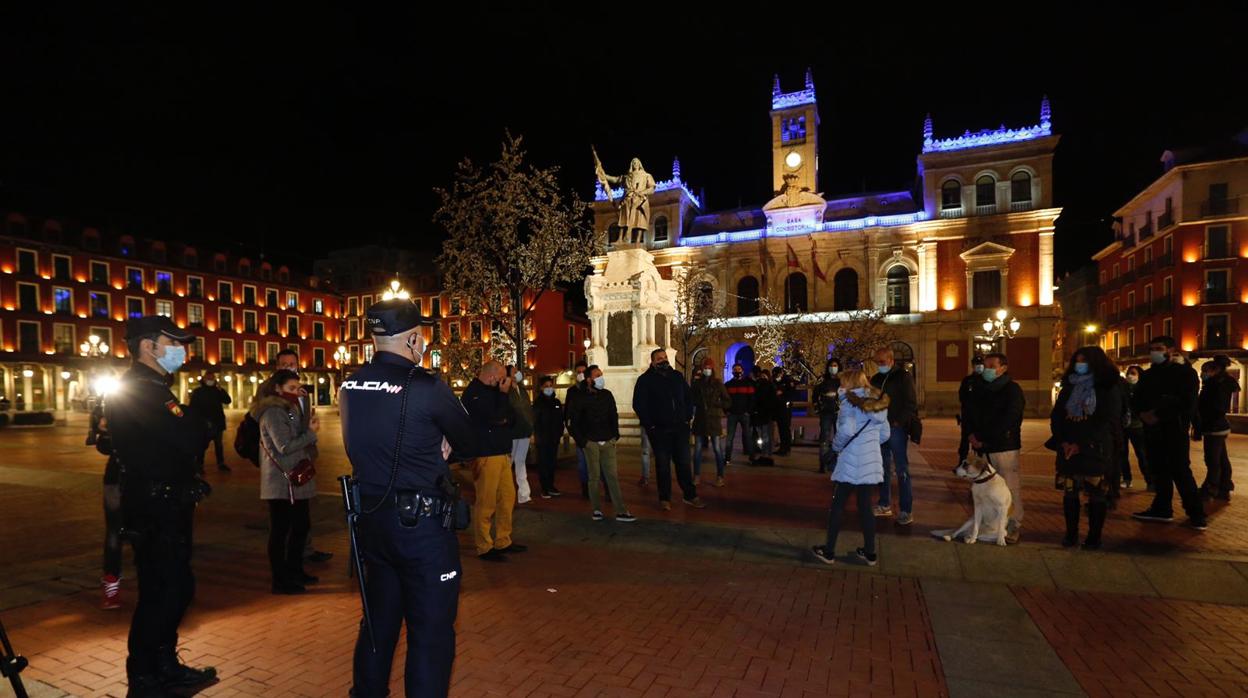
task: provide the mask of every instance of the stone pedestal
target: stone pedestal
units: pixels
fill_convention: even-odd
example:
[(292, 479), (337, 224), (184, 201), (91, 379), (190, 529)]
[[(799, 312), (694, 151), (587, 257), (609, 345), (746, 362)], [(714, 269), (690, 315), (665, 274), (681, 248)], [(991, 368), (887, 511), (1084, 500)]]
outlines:
[(591, 326), (592, 345), (588, 351), (589, 363), (598, 365), (603, 371), (607, 389), (614, 394), (621, 419), (622, 441), (637, 444), (639, 435), (632, 407), (633, 390), (637, 377), (649, 367), (651, 351), (660, 347), (666, 348), (670, 361), (676, 362), (675, 351), (669, 346), (676, 305), (676, 281), (663, 279), (654, 264), (654, 256), (642, 247), (610, 251), (601, 272), (587, 278), (585, 289)]

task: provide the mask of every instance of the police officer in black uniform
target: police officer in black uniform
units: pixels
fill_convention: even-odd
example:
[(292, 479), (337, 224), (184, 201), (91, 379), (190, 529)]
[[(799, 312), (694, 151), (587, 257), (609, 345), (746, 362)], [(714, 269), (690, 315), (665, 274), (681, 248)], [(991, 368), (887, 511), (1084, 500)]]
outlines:
[(442, 486), (451, 480), (443, 448), (444, 438), (458, 455), (472, 457), (473, 426), (465, 410), (444, 381), (419, 366), (426, 345), (420, 327), (432, 324), (411, 301), (397, 299), (375, 303), (366, 313), (377, 351), (372, 361), (351, 375), (341, 386), (339, 403), (345, 447), (359, 488), (358, 548), (365, 564), (366, 590), (373, 628), (362, 628), (354, 654), (354, 695), (360, 697), (387, 696), (393, 655), (402, 621), (407, 623), (406, 696), (446, 696), (455, 652), (455, 627), (461, 572), (457, 536), (442, 514), (450, 503)]
[(177, 656), (178, 626), (194, 594), (195, 580), (190, 566), (194, 505), (208, 493), (207, 485), (196, 477), (198, 458), (211, 438), (208, 419), (179, 403), (169, 388), (169, 377), (183, 365), (193, 335), (176, 327), (168, 317), (148, 316), (129, 320), (125, 338), (133, 362), (116, 391), (107, 398), (105, 413), (114, 451), (122, 469), (122, 502), (124, 527), (132, 543), (140, 593), (131, 624), (126, 665), (129, 684), (127, 696), (147, 698), (176, 695), (169, 691), (202, 685), (216, 679), (214, 668), (194, 669), (181, 664)]

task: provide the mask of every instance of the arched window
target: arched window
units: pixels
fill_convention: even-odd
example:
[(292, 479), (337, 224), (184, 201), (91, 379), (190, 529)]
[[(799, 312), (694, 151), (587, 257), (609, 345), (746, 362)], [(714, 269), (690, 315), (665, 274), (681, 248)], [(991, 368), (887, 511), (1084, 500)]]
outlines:
[[(977, 179), (976, 184), (976, 204), (978, 212), (994, 212), (996, 203), (995, 196), (995, 180), (992, 176), (984, 175)], [(987, 211), (988, 207), (993, 207), (993, 211)]]
[(961, 208), (962, 204), (961, 193), (961, 184), (955, 180), (948, 180), (942, 185), (941, 194), (941, 209), (945, 210)]
[(1011, 178), (1011, 203), (1024, 203), (1029, 204), (1032, 199), (1032, 179), (1030, 174), (1025, 171), (1018, 171)]
[(852, 269), (846, 268), (837, 272), (834, 277), (834, 311), (850, 311), (858, 309), (858, 273)]
[(653, 242), (662, 242), (668, 240), (668, 219), (664, 216), (658, 216), (654, 222), (654, 227)]
[(785, 294), (784, 305), (786, 313), (803, 313), (808, 311), (807, 292), (807, 280), (804, 274), (800, 272), (796, 272), (789, 275), (785, 281)]
[(737, 316), (757, 316), (759, 311), (759, 283), (757, 278), (753, 276), (746, 276), (739, 280), (736, 293), (738, 297), (737, 302)]
[(898, 264), (890, 268), (887, 272), (887, 303), (886, 312), (890, 314), (904, 314), (910, 312), (909, 302), (910, 298), (909, 279), (909, 271), (905, 266)]

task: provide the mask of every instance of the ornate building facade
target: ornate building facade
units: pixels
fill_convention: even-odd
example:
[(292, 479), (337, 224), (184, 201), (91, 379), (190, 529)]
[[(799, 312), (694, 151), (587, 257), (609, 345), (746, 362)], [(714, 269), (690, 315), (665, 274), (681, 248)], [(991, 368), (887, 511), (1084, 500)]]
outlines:
[[(644, 243), (665, 278), (681, 265), (699, 269), (713, 292), (714, 303), (736, 335), (709, 350), (718, 365), (752, 364), (756, 358), (745, 336), (759, 324), (760, 297), (798, 322), (836, 322), (859, 310), (878, 310), (896, 331), (895, 352), (915, 372), (920, 401), (929, 415), (956, 411), (958, 382), (970, 371), (971, 357), (984, 345), (983, 322), (1003, 309), (1020, 323), (1014, 337), (988, 342), (1009, 353), (1011, 374), (1026, 390), (1030, 414), (1049, 413), (1054, 364), (1051, 348), (1060, 311), (1053, 298), (1054, 222), (1061, 211), (1053, 205), (1052, 155), (1060, 137), (1053, 133), (1048, 99), (1041, 102), (1038, 122), (1031, 126), (982, 130), (948, 138), (938, 138), (930, 115), (924, 122), (916, 188), (847, 196), (824, 195), (819, 191), (818, 108), (813, 80), (808, 73), (802, 90), (787, 93), (774, 83), (770, 116), (774, 190), (764, 205), (724, 211), (706, 211), (674, 165), (671, 179), (657, 182)], [(600, 184), (595, 205), (596, 226), (607, 233), (610, 245), (619, 245), (615, 211)], [(590, 309), (595, 328), (608, 323)], [(604, 256), (595, 262), (600, 275), (607, 261)]]

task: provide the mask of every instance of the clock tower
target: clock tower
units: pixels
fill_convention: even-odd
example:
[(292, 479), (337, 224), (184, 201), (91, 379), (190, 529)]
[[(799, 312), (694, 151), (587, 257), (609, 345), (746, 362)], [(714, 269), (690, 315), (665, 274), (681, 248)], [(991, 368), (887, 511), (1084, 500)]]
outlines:
[(773, 152), (773, 190), (778, 193), (783, 188), (785, 175), (792, 174), (797, 176), (795, 183), (800, 188), (806, 188), (813, 193), (818, 193), (818, 151), (817, 144), (819, 119), (811, 70), (806, 69), (804, 89), (796, 92), (785, 93), (781, 91), (779, 76), (774, 77), (771, 112)]

